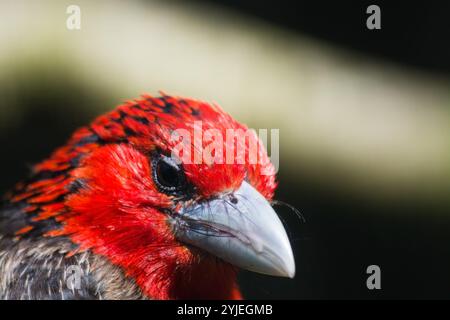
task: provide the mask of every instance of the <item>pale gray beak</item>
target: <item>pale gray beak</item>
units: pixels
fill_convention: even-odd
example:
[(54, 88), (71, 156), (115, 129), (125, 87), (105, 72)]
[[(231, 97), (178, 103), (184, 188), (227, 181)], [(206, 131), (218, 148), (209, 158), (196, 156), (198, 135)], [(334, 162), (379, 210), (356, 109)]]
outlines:
[(293, 278), (295, 274), (295, 263), (290, 243), (284, 228), (279, 218), (267, 200), (247, 182), (243, 182), (240, 188), (233, 193), (185, 208), (178, 214), (169, 219), (178, 240), (204, 250), (222, 259), (227, 262), (243, 269), (265, 274)]

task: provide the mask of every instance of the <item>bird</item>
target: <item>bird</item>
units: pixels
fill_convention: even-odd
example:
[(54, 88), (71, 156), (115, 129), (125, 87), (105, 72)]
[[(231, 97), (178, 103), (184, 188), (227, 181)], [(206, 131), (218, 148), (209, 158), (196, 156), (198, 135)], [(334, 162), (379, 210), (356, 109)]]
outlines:
[[(245, 141), (237, 142), (237, 137), (215, 141), (216, 150), (210, 153), (215, 156), (230, 146), (230, 154), (235, 154), (239, 146), (248, 152), (252, 144), (257, 146), (258, 162), (242, 161), (204, 161), (200, 154), (208, 145), (208, 139), (195, 137), (195, 131), (227, 134), (231, 129), (247, 133), (248, 127), (236, 120), (215, 103), (161, 93), (157, 96), (146, 94), (125, 102), (109, 112), (99, 116), (88, 125), (78, 128), (63, 146), (56, 149), (44, 160), (34, 165), (28, 177), (15, 185), (3, 198), (0, 213), (0, 299), (49, 300), (138, 299), (161, 300), (194, 299), (244, 299), (237, 278), (239, 270), (247, 270), (273, 276), (293, 278), (295, 274), (295, 261), (286, 231), (279, 217), (272, 207), (273, 197), (278, 184), (274, 167), (263, 144), (256, 134), (248, 134)], [(191, 140), (178, 132), (194, 134)], [(201, 161), (192, 161), (199, 153)]]

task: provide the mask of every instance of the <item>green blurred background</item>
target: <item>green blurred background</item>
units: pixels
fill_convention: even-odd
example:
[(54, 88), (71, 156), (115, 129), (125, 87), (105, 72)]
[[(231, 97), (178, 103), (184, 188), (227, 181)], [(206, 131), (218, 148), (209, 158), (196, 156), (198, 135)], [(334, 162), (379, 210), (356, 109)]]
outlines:
[[(278, 208), (291, 237), (297, 264), (297, 277), (293, 280), (273, 278), (246, 272), (240, 276), (246, 298), (302, 299), (340, 298), (450, 298), (450, 292), (450, 102), (448, 62), (439, 47), (420, 50), (416, 43), (399, 54), (402, 45), (414, 43), (406, 35), (414, 35), (426, 45), (434, 44), (430, 29), (405, 29), (402, 37), (389, 38), (389, 25), (374, 37), (365, 27), (365, 6), (349, 4), (341, 21), (333, 8), (304, 6), (296, 11), (291, 7), (250, 2), (224, 1), (15, 1), (1, 0), (0, 5), (0, 138), (2, 147), (0, 191), (4, 192), (27, 174), (30, 166), (46, 157), (54, 148), (64, 143), (74, 129), (126, 100), (147, 92), (155, 95), (159, 91), (216, 102), (237, 119), (254, 128), (280, 128), (280, 161), (278, 199), (290, 203), (301, 211), (307, 222), (301, 222), (287, 207)], [(382, 291), (369, 291), (366, 287), (366, 267), (372, 264), (380, 265), (382, 273)], [(81, 30), (68, 30), (66, 8), (73, 3), (81, 7)], [(308, 10), (319, 14), (317, 24)], [(388, 24), (392, 17), (382, 11)]]

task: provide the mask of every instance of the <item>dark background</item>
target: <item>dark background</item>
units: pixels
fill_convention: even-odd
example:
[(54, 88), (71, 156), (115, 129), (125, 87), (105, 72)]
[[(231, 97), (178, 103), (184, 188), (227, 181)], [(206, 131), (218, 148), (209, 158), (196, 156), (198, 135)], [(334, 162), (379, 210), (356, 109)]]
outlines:
[[(376, 203), (353, 197), (308, 179), (308, 174), (300, 181), (289, 178), (289, 172), (280, 170), (277, 198), (287, 202), (300, 209), (307, 222), (302, 222), (286, 208), (279, 208), (291, 236), (297, 262), (297, 275), (295, 280), (273, 278), (245, 272), (240, 276), (244, 294), (252, 298), (285, 298), (289, 299), (356, 298), (367, 299), (388, 298), (448, 298), (450, 294), (450, 220), (447, 207), (436, 204), (399, 201)], [(448, 44), (450, 32), (450, 6), (449, 2), (352, 1), (286, 2), (204, 0), (193, 2), (215, 4), (219, 10), (223, 6), (267, 21), (290, 30), (396, 64), (446, 76), (450, 74), (450, 48)], [(33, 105), (19, 126), (9, 128), (0, 137), (2, 155), (0, 165), (0, 189), (2, 193), (27, 174), (28, 166), (44, 158), (56, 147), (62, 144), (74, 129), (90, 120), (92, 115), (77, 114), (75, 108), (47, 109), (47, 105), (69, 105), (78, 101), (85, 92), (77, 89), (77, 84), (48, 83), (48, 90), (36, 92), (28, 90), (19, 103)], [(374, 31), (365, 29), (365, 10), (369, 4), (379, 4), (382, 14), (382, 29)], [(366, 287), (366, 267), (372, 264), (380, 265), (382, 273), (381, 290), (370, 291)]]
[[(450, 22), (449, 16), (450, 4), (445, 1), (372, 1), (359, 0), (329, 1), (267, 1), (249, 0), (245, 1), (233, 0), (198, 0), (193, 2), (215, 3), (262, 19), (302, 34), (317, 38), (345, 48), (359, 51), (365, 54), (384, 59), (403, 65), (411, 66), (439, 73), (448, 74), (450, 70), (450, 48), (449, 44)], [(366, 8), (373, 4), (378, 5), (381, 10), (382, 29), (374, 31), (363, 28), (367, 17)]]

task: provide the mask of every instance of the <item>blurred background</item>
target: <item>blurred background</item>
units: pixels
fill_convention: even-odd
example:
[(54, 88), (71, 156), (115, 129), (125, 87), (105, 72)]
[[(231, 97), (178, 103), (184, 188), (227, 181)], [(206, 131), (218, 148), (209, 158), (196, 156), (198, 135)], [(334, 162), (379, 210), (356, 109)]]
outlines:
[[(280, 159), (278, 199), (289, 203), (301, 211), (306, 221), (302, 222), (286, 206), (278, 208), (291, 236), (297, 264), (297, 275), (293, 281), (243, 272), (240, 281), (245, 297), (260, 299), (348, 299), (450, 298), (450, 90), (449, 4), (428, 2), (422, 4), (373, 2), (381, 7), (381, 30), (370, 31), (366, 27), (368, 1), (340, 1), (336, 3), (305, 3), (212, 0), (194, 1), (104, 1), (0, 0), (0, 6), (0, 192), (4, 192), (26, 175), (31, 165), (43, 159), (56, 147), (64, 143), (74, 129), (126, 100), (147, 92), (156, 95), (158, 91), (216, 102), (237, 119), (253, 128), (280, 128)], [(366, 269), (371, 263), (381, 267), (381, 290), (368, 290)], [(81, 30), (68, 30), (66, 8), (74, 3), (81, 8)]]

